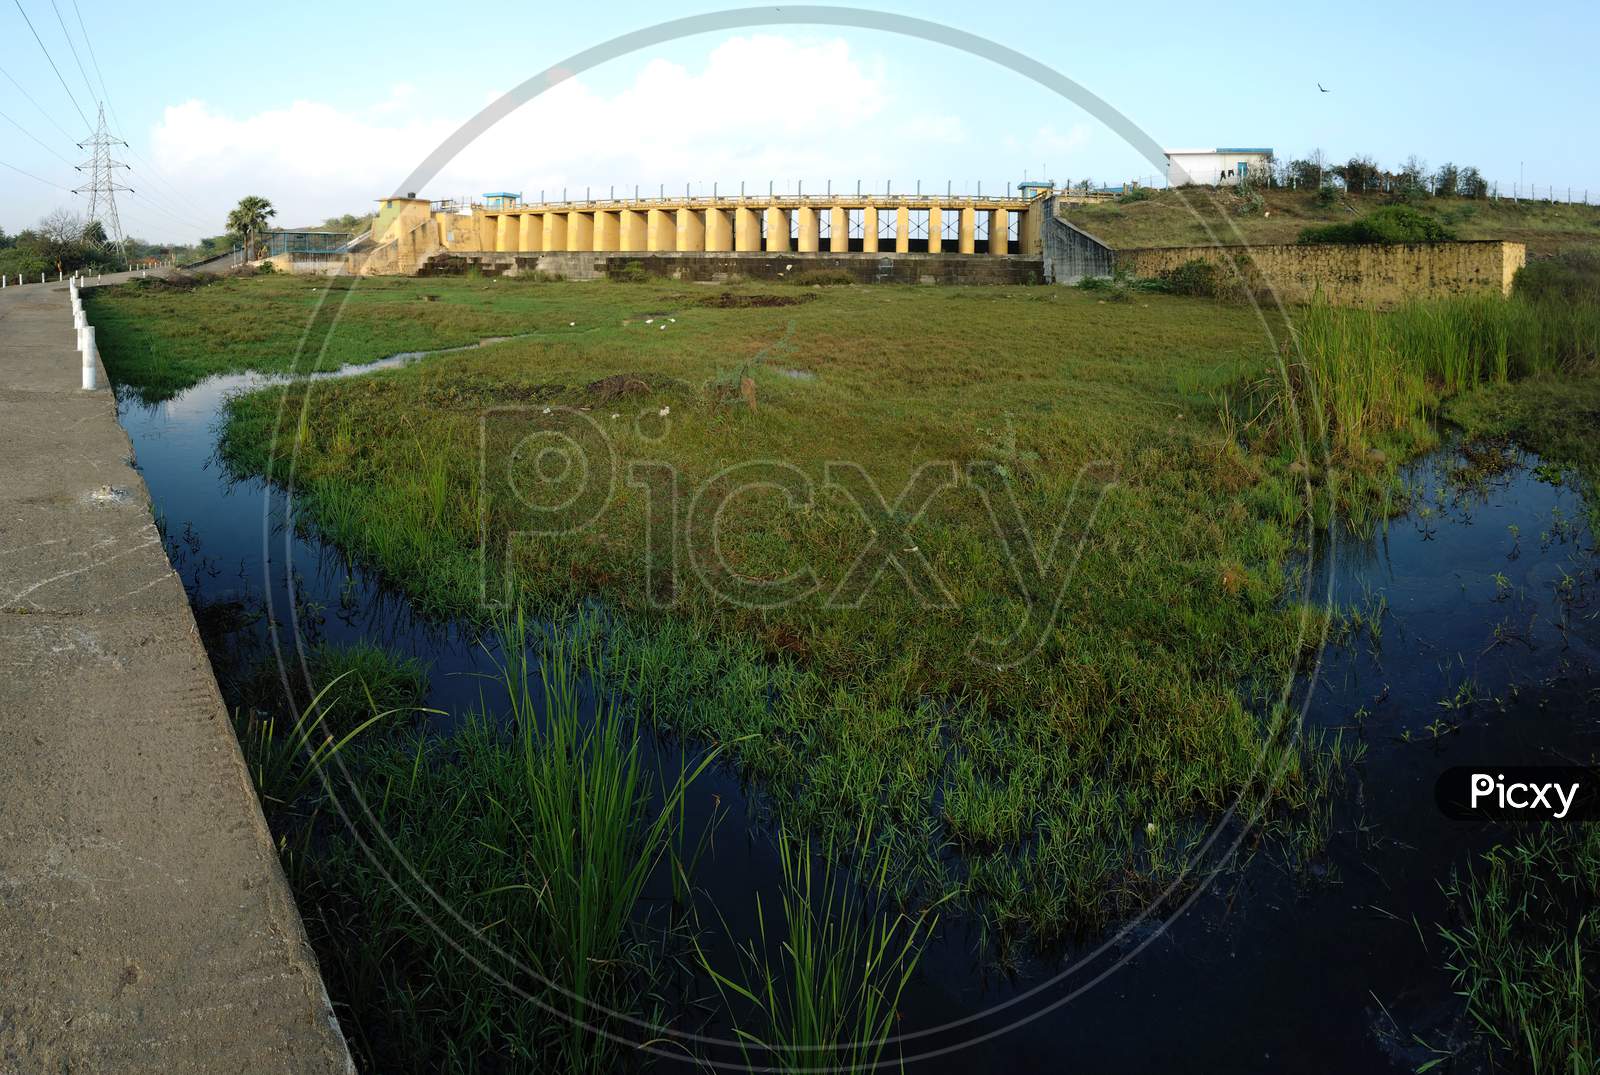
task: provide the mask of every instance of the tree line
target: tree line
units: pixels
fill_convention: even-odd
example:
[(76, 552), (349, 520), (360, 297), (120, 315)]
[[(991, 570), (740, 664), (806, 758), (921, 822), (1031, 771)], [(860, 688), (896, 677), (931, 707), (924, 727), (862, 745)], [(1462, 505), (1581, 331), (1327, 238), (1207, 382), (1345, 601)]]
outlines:
[(1436, 196), (1480, 199), (1498, 196), (1498, 191), (1476, 167), (1447, 162), (1433, 169), (1415, 155), (1409, 156), (1396, 170), (1385, 170), (1371, 155), (1355, 155), (1342, 162), (1333, 162), (1318, 148), (1305, 157), (1286, 161), (1271, 158), (1262, 178), (1269, 186), (1316, 190), (1331, 186), (1355, 195), (1379, 193), (1410, 197)]

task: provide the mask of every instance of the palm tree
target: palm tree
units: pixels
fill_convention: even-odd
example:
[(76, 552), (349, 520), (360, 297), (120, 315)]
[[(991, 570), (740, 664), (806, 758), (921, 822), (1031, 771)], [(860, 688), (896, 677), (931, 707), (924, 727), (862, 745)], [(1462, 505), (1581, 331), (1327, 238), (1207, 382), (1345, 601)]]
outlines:
[(268, 200), (262, 197), (252, 195), (242, 198), (235, 209), (228, 214), (227, 223), (229, 233), (240, 238), (245, 243), (247, 260), (252, 258), (257, 235), (266, 228), (270, 218), (276, 215), (276, 210)]

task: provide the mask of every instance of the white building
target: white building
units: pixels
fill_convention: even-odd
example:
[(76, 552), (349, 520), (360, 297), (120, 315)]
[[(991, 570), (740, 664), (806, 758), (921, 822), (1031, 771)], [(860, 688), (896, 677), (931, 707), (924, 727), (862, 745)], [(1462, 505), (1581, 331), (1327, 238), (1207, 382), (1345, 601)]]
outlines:
[(1253, 176), (1265, 176), (1272, 149), (1260, 147), (1237, 148), (1223, 147), (1219, 148), (1169, 149), (1164, 151), (1167, 162), (1168, 182), (1170, 186), (1199, 185), (1233, 186)]

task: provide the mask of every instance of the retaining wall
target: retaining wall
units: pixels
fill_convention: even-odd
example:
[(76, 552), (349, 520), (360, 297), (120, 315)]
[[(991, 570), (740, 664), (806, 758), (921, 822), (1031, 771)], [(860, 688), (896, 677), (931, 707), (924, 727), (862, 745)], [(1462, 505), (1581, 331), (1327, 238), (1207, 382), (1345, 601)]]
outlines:
[(1045, 269), (1039, 258), (1005, 255), (913, 254), (813, 254), (702, 252), (652, 253), (526, 253), (454, 252), (433, 256), (421, 271), (421, 275), (457, 275), (473, 267), (485, 275), (516, 275), (540, 270), (575, 280), (628, 277), (636, 265), (651, 275), (680, 280), (718, 282), (741, 276), (754, 279), (780, 281), (799, 274), (816, 271), (844, 272), (860, 283), (884, 282), (910, 284), (1022, 284), (1043, 282)]
[(1233, 280), (1259, 293), (1269, 290), (1286, 303), (1307, 303), (1319, 292), (1333, 305), (1389, 308), (1407, 301), (1477, 293), (1509, 294), (1515, 272), (1526, 263), (1526, 249), (1523, 243), (1486, 240), (1386, 245), (1309, 244), (1207, 247), (1175, 247), (1116, 250), (1115, 269), (1140, 277), (1154, 277), (1197, 259), (1222, 267)]

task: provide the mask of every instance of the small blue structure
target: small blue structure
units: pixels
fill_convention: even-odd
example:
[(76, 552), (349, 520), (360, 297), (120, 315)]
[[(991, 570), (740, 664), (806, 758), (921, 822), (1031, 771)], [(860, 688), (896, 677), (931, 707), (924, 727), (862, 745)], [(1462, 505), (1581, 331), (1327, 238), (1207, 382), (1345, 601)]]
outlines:
[(509, 209), (517, 207), (521, 202), (521, 192), (491, 192), (484, 194), (484, 207), (490, 209)]

